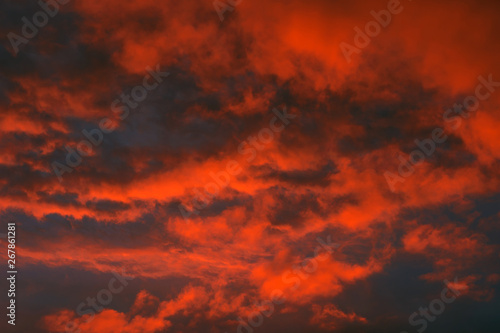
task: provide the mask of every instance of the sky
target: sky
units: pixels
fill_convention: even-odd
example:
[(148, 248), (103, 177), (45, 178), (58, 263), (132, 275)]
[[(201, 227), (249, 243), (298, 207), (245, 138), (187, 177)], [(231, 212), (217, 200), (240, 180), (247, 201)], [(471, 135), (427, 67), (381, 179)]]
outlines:
[[(325, 333), (433, 332), (494, 333), (500, 332), (500, 255), (500, 124), (499, 1), (357, 0), (227, 0), (151, 1), (1, 0), (0, 7), (0, 241), (3, 275), (7, 276), (8, 222), (15, 223), (16, 282), (14, 298), (6, 295), (11, 284), (1, 280), (2, 332), (163, 333), (253, 333), (292, 332)], [(15, 299), (15, 325), (8, 322), (9, 300)]]

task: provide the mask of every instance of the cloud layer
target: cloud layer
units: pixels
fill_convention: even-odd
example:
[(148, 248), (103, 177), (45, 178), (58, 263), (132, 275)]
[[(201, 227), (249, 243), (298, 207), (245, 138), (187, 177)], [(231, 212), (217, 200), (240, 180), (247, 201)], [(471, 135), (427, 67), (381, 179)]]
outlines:
[[(499, 272), (500, 162), (500, 87), (489, 85), (490, 96), (466, 116), (455, 112), (455, 121), (443, 121), (443, 113), (475, 92), (480, 76), (500, 82), (500, 66), (497, 60), (500, 5), (495, 2), (453, 1), (401, 1), (402, 11), (348, 63), (339, 45), (343, 42), (355, 45), (356, 30), (375, 18), (369, 12), (387, 9), (387, 1), (242, 1), (231, 11), (226, 11), (222, 23), (210, 1), (92, 1), (60, 3), (58, 12), (17, 54), (6, 36), (11, 32), (22, 35), (23, 16), (31, 20), (41, 5), (31, 1), (2, 2), (0, 33), (5, 37), (0, 49), (0, 212), (2, 220), (13, 219), (18, 222), (19, 288), (19, 332), (65, 332), (67, 323), (74, 322), (82, 332), (234, 332), (276, 290), (283, 290), (285, 299), (255, 332), (344, 332), (417, 331), (408, 322), (408, 317), (442, 292), (444, 280), (458, 280), (465, 290), (427, 330), (445, 332), (497, 332), (500, 327), (497, 317)], [(92, 319), (77, 314), (76, 306), (107, 286), (113, 271), (123, 270), (136, 278)], [(402, 158), (409, 160), (418, 140), (428, 139), (439, 126), (448, 139), (391, 190), (384, 173), (398, 174)], [(76, 167), (68, 165), (66, 146), (76, 151), (85, 134), (99, 128), (102, 118), (112, 128)], [(316, 258), (317, 237), (328, 237), (341, 246), (318, 265), (313, 274), (297, 273), (305, 258)], [(156, 68), (169, 73), (139, 103), (135, 97), (147, 76)], [(54, 171), (54, 161), (69, 167), (60, 180)], [(228, 164), (239, 171), (229, 174)]]

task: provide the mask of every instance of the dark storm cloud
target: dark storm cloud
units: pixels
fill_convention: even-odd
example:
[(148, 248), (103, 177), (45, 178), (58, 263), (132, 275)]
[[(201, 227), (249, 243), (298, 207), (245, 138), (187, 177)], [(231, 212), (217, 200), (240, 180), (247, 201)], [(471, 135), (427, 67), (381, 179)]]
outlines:
[(261, 177), (265, 179), (271, 178), (282, 182), (300, 186), (320, 186), (327, 187), (330, 183), (329, 176), (338, 172), (333, 161), (328, 161), (327, 163), (317, 169), (284, 171), (274, 169), (272, 166), (264, 166), (257, 168), (262, 175)]

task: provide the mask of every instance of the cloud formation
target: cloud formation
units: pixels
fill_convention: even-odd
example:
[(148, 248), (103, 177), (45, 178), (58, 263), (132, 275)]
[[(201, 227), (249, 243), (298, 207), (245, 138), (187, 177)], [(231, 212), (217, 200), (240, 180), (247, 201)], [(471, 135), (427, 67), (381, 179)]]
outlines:
[[(403, 8), (375, 38), (347, 61), (339, 44), (353, 41), (354, 28), (374, 19), (370, 13), (387, 7), (387, 2), (351, 1), (242, 1), (221, 20), (210, 1), (69, 1), (16, 53), (7, 37), (10, 32), (21, 32), (24, 17), (32, 18), (41, 7), (27, 0), (1, 3), (0, 89), (0, 213), (2, 220), (13, 219), (18, 223), (19, 268), (27, 274), (19, 299), (26, 306), (19, 319), (19, 330), (33, 332), (65, 332), (67, 323), (74, 320), (82, 332), (232, 332), (276, 289), (288, 290), (298, 277), (301, 285), (285, 294), (286, 301), (257, 329), (261, 331), (354, 332), (400, 331), (408, 327), (407, 316), (441, 292), (443, 280), (457, 277), (468, 288), (428, 330), (498, 332), (498, 320), (480, 315), (498, 307), (499, 191), (500, 93), (492, 93), (456, 130), (443, 120), (443, 112), (475, 92), (479, 75), (500, 82), (500, 66), (497, 60), (500, 5), (496, 2), (452, 1), (401, 1)], [(443, 128), (449, 137), (391, 192), (383, 172), (399, 168), (398, 156), (409, 157), (417, 140), (429, 138), (436, 127)], [(81, 300), (106, 287), (110, 274), (120, 268), (136, 277), (127, 289), (89, 322), (74, 311)], [(61, 182), (52, 163), (67, 163), (67, 147), (74, 149), (105, 119), (112, 128), (72, 172), (64, 173)], [(306, 278), (291, 273), (284, 282), (283, 274), (294, 269), (307, 257), (314, 257), (316, 238), (330, 235), (341, 247)], [(242, 169), (186, 221), (178, 206), (192, 210), (199, 195), (220, 171), (235, 161)], [(169, 74), (138, 103), (125, 96), (134, 96), (156, 66)], [(262, 132), (284, 107), (294, 118), (269, 141)]]

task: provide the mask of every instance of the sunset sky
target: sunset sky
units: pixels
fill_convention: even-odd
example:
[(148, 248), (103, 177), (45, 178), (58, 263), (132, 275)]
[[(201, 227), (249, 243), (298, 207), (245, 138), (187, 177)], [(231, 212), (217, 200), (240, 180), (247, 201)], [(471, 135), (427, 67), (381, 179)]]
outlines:
[[(281, 333), (403, 333), (500, 333), (500, 60), (500, 2), (495, 0), (350, 0), (193, 0), (179, 1), (127, 0), (0, 0), (0, 234), (7, 234), (7, 222), (16, 222), (16, 326), (7, 323), (8, 285), (2, 278), (0, 332), (43, 333)], [(4, 277), (7, 273), (7, 238), (0, 238)]]

